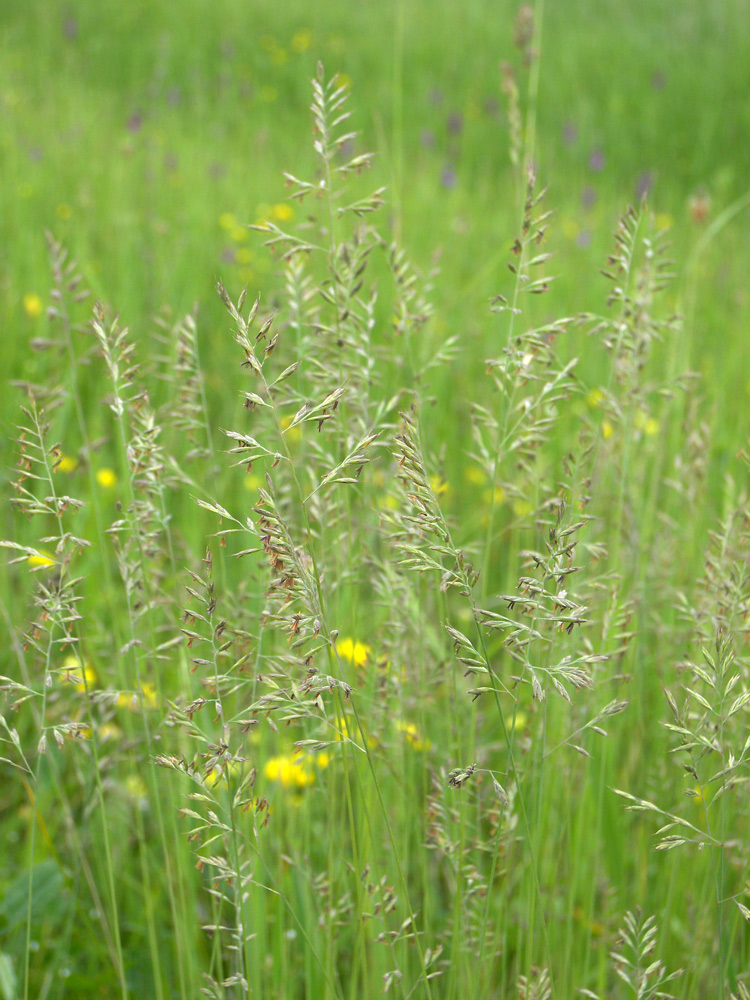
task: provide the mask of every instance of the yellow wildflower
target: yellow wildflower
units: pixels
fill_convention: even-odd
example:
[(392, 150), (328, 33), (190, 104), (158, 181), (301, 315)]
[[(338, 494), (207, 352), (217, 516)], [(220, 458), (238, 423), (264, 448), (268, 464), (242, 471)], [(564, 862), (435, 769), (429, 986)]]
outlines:
[(345, 638), (337, 641), (336, 646), (339, 655), (360, 668), (364, 667), (368, 662), (371, 651), (370, 646), (357, 640), (349, 638)]
[(72, 210), (70, 206), (65, 203), (60, 203), (56, 209), (56, 213), (59, 219), (63, 221), (66, 221), (70, 219), (72, 215)]
[(80, 688), (90, 688), (95, 684), (98, 679), (97, 673), (93, 667), (89, 662), (84, 660), (83, 664), (80, 664), (78, 659), (75, 655), (71, 654), (66, 656), (61, 669), (62, 679), (72, 683)]
[(240, 247), (235, 254), (235, 260), (238, 264), (247, 265), (251, 263), (254, 257), (253, 251), (245, 247)]
[(145, 782), (141, 776), (137, 774), (131, 774), (126, 777), (123, 784), (128, 797), (138, 802), (148, 798), (148, 790)]
[(672, 228), (674, 220), (671, 214), (664, 212), (655, 214), (655, 225), (657, 230), (662, 231)]
[(293, 219), (295, 214), (294, 209), (289, 203), (283, 202), (274, 205), (272, 208), (271, 213), (274, 219), (285, 222)]
[(300, 425), (291, 426), (293, 419), (293, 415), (287, 415), (281, 419), (280, 424), (281, 428), (289, 442), (296, 442), (300, 440), (302, 436), (302, 431)]
[(335, 736), (336, 741), (341, 742), (345, 740), (349, 740), (353, 738), (356, 728), (356, 723), (354, 719), (350, 719), (346, 716), (339, 716), (334, 720)]
[(506, 496), (505, 491), (502, 486), (499, 485), (495, 487), (494, 492), (488, 489), (483, 492), (483, 500), (486, 506), (490, 506), (493, 502), (494, 497), (494, 506), (500, 506), (504, 501)]
[(57, 565), (55, 558), (47, 552), (40, 552), (28, 556), (27, 561), (32, 568), (49, 567)]
[(315, 774), (310, 765), (310, 758), (296, 758), (289, 755), (281, 755), (267, 761), (264, 767), (264, 774), (268, 780), (280, 783), (283, 788), (299, 790), (315, 782)]
[(26, 293), (23, 298), (23, 307), (28, 317), (32, 319), (37, 319), (42, 313), (44, 309), (42, 299), (35, 293)]
[(574, 918), (590, 930), (592, 935), (595, 937), (600, 937), (604, 930), (603, 925), (597, 921), (587, 919), (583, 910), (579, 905), (574, 910)]
[(607, 419), (602, 422), (602, 434), (604, 440), (609, 440), (612, 436), (614, 431), (612, 425)]
[(256, 491), (264, 485), (264, 483), (260, 476), (251, 473), (246, 475), (244, 478), (244, 485), (245, 489), (252, 492)]
[(515, 516), (521, 518), (529, 515), (534, 509), (532, 503), (525, 499), (521, 498), (516, 498), (512, 505)]
[(242, 762), (234, 760), (225, 765), (214, 767), (211, 772), (205, 775), (204, 782), (209, 788), (213, 788), (223, 779), (228, 783), (230, 777), (239, 777), (242, 772)]
[(291, 49), (296, 54), (300, 54), (304, 52), (309, 48), (312, 41), (312, 32), (308, 29), (304, 28), (297, 31), (294, 35), (291, 41)]
[(71, 473), (78, 467), (78, 460), (74, 457), (68, 455), (62, 454), (56, 464), (55, 469), (56, 472)]
[(648, 436), (653, 436), (659, 431), (659, 425), (658, 421), (639, 410), (636, 414), (634, 419), (635, 427), (643, 431)]
[(350, 76), (346, 73), (342, 72), (338, 72), (336, 75), (335, 80), (337, 87), (342, 88), (351, 88), (352, 80)]
[(437, 496), (446, 495), (450, 492), (450, 486), (446, 480), (441, 476), (432, 476), (430, 479), (430, 484), (434, 492)]
[(417, 751), (428, 751), (431, 745), (429, 740), (424, 738), (414, 723), (403, 721), (396, 721), (396, 727), (405, 737), (411, 746)]
[(229, 237), (236, 243), (245, 243), (249, 238), (249, 232), (246, 226), (238, 224), (229, 229)]
[(512, 713), (506, 715), (504, 719), (506, 727), (509, 732), (515, 729), (516, 733), (525, 727), (527, 720), (526, 712), (520, 711), (515, 712), (515, 719)]
[(595, 388), (588, 393), (586, 397), (586, 403), (592, 409), (600, 407), (604, 397), (604, 392), (599, 388)]
[(219, 217), (219, 225), (226, 230), (232, 230), (239, 225), (233, 213), (229, 212), (224, 212)]
[[(120, 692), (116, 703), (119, 708), (126, 708), (132, 711), (138, 711), (140, 700), (136, 691)], [(140, 689), (144, 707), (156, 708), (158, 702), (156, 688), (151, 682), (143, 682)]]
[(119, 739), (122, 735), (122, 731), (115, 723), (109, 722), (104, 722), (97, 730), (100, 742), (105, 742)]
[(96, 481), (103, 489), (111, 489), (117, 484), (117, 478), (115, 472), (110, 468), (105, 467), (99, 470), (96, 474)]
[(483, 470), (479, 466), (471, 465), (466, 468), (464, 472), (464, 477), (466, 481), (473, 485), (483, 485), (486, 481), (486, 476)]

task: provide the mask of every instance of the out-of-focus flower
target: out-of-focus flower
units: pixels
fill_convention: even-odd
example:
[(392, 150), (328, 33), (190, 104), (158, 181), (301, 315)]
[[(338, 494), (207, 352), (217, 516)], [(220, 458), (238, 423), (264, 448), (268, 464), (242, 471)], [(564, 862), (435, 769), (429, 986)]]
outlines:
[(148, 789), (145, 782), (141, 776), (137, 774), (131, 774), (126, 777), (123, 783), (126, 792), (129, 798), (140, 804), (146, 804), (148, 797)]
[(64, 454), (62, 454), (55, 465), (55, 472), (72, 473), (78, 466), (78, 461), (75, 457)]
[(486, 475), (480, 467), (475, 465), (471, 465), (466, 468), (464, 474), (465, 480), (473, 485), (483, 485), (487, 479)]
[(336, 647), (339, 655), (360, 668), (364, 667), (368, 662), (371, 651), (371, 646), (349, 637), (337, 640)]
[(264, 483), (260, 476), (251, 473), (244, 476), (244, 485), (245, 489), (252, 492), (256, 491), (264, 485)]
[[(117, 698), (117, 706), (121, 708), (126, 708), (132, 711), (138, 711), (141, 699), (136, 691), (120, 692)], [(156, 689), (153, 683), (145, 681), (141, 684), (140, 693), (141, 693), (144, 707), (157, 708), (158, 701)]]
[(33, 568), (47, 568), (57, 565), (57, 561), (51, 554), (42, 551), (28, 556), (27, 559), (28, 564)]
[(506, 498), (506, 494), (504, 489), (501, 485), (497, 485), (493, 491), (488, 489), (483, 492), (483, 501), (486, 506), (494, 505), (496, 507), (502, 504)]
[(456, 187), (458, 179), (455, 171), (451, 166), (446, 166), (441, 173), (441, 185), (447, 189), (452, 189)]
[(652, 436), (659, 432), (659, 422), (654, 418), (639, 410), (635, 415), (634, 422), (636, 428), (643, 431), (647, 436)]
[(75, 655), (69, 654), (64, 660), (60, 673), (61, 679), (71, 683), (81, 689), (86, 688), (90, 688), (98, 681), (98, 676), (93, 666), (86, 660), (81, 664)]
[(287, 415), (282, 418), (280, 422), (281, 429), (285, 434), (287, 441), (292, 442), (298, 442), (302, 436), (302, 428), (298, 425), (292, 427), (293, 415)]
[(584, 209), (589, 210), (595, 205), (598, 196), (595, 188), (591, 185), (587, 185), (582, 189), (581, 196), (581, 204)]
[[(337, 716), (333, 723), (336, 742), (350, 741), (357, 742), (362, 738), (359, 725), (353, 716), (341, 715), (343, 716)], [(366, 740), (367, 746), (371, 749), (376, 749), (379, 745), (379, 740), (374, 736), (366, 734)]]
[(525, 517), (532, 513), (534, 509), (533, 503), (523, 498), (516, 498), (513, 502), (512, 507), (515, 516), (520, 518)]
[(297, 31), (292, 38), (290, 48), (296, 54), (300, 54), (304, 52), (310, 47), (312, 40), (312, 32), (306, 28), (302, 28)]
[(106, 722), (99, 726), (97, 732), (100, 742), (105, 742), (119, 739), (122, 735), (122, 730), (114, 722)]
[(463, 131), (464, 125), (464, 119), (461, 112), (453, 112), (447, 116), (447, 129), (450, 134), (459, 135)]
[(636, 181), (635, 192), (635, 197), (637, 201), (641, 201), (652, 190), (654, 183), (654, 176), (651, 171), (645, 170), (640, 173)]
[(214, 787), (223, 779), (228, 783), (230, 778), (241, 776), (243, 765), (241, 761), (232, 760), (221, 766), (214, 767), (209, 773), (204, 776), (204, 784), (210, 788)]
[(424, 738), (420, 731), (414, 723), (402, 720), (396, 721), (396, 728), (403, 734), (407, 741), (416, 751), (425, 752), (430, 749), (431, 744), (429, 740)]
[(515, 716), (511, 713), (505, 715), (504, 719), (506, 727), (509, 732), (513, 730), (517, 731), (521, 730), (525, 727), (527, 720), (526, 712), (520, 711), (516, 711)]
[(604, 170), (606, 163), (605, 157), (603, 151), (600, 149), (595, 149), (591, 154), (589, 158), (589, 169), (595, 172), (600, 172)]
[(293, 219), (295, 214), (294, 208), (287, 202), (282, 202), (273, 205), (271, 211), (273, 218), (279, 221), (289, 221)]
[(344, 715), (336, 718), (334, 722), (334, 727), (336, 732), (335, 739), (339, 742), (354, 738), (356, 728), (357, 728), (355, 720)]
[(96, 476), (97, 483), (104, 489), (111, 489), (117, 484), (117, 478), (115, 472), (110, 468), (106, 467), (97, 471)]
[(609, 440), (612, 436), (614, 432), (612, 425), (607, 419), (602, 422), (602, 433), (604, 440)]
[(37, 319), (43, 312), (44, 308), (42, 300), (36, 293), (28, 293), (23, 296), (23, 307), (28, 317), (32, 319)]
[(585, 926), (591, 933), (595, 937), (600, 937), (604, 931), (604, 927), (600, 922), (592, 920), (588, 920), (583, 910), (579, 905), (574, 910), (574, 918)]
[(571, 146), (577, 142), (578, 136), (578, 128), (574, 122), (566, 121), (563, 127), (563, 134), (562, 132), (563, 141), (566, 145)]
[(264, 767), (264, 775), (268, 780), (280, 783), (284, 789), (301, 790), (315, 782), (315, 773), (313, 765), (313, 760), (310, 756), (302, 757), (293, 757), (289, 755), (280, 755), (267, 761)]
[(436, 475), (430, 477), (430, 484), (434, 493), (438, 496), (447, 496), (451, 491), (450, 485), (444, 477)]
[(697, 225), (701, 225), (705, 223), (709, 217), (711, 209), (711, 200), (709, 195), (705, 192), (700, 192), (690, 197), (688, 205), (691, 221)]

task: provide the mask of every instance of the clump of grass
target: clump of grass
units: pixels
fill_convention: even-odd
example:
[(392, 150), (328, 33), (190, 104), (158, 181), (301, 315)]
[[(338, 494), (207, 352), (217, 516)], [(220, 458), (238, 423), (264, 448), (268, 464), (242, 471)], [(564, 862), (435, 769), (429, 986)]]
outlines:
[[(663, 439), (690, 380), (652, 377), (658, 343), (678, 332), (657, 304), (668, 271), (645, 206), (625, 213), (608, 266), (614, 317), (590, 313), (538, 320), (534, 302), (554, 289), (545, 239), (551, 221), (533, 164), (537, 65), (529, 10), (519, 18), (518, 43), (530, 76), (526, 121), (515, 76), (506, 73), (521, 205), (510, 257), (511, 286), (494, 297), (486, 318), (499, 342), (469, 400), (432, 399), (432, 378), (452, 371), (464, 342), (431, 330), (431, 283), (376, 225), (385, 194), (365, 187), (369, 156), (349, 122), (347, 86), (319, 70), (313, 83), (315, 173), (309, 180), (286, 174), (291, 198), (307, 212), (297, 229), (275, 221), (256, 226), (281, 267), (272, 305), (218, 283), (237, 359), (221, 377), (234, 404), (229, 428), (220, 428), (209, 402), (197, 313), (160, 323), (158, 356), (152, 357), (111, 311), (98, 303), (81, 352), (64, 302), (79, 286), (59, 244), (51, 244), (58, 319), (71, 370), (52, 392), (30, 394), (21, 433), (15, 507), (44, 526), (3, 544), (32, 581), (4, 616), (12, 627), (18, 676), (3, 675), (2, 685), (19, 725), (0, 718), (3, 742), (30, 806), (23, 936), (9, 939), (22, 967), (24, 996), (44, 987), (47, 970), (71, 962), (79, 987), (114, 978), (119, 996), (349, 996), (456, 997), (515, 994), (526, 1000), (607, 993), (615, 973), (634, 996), (658, 996), (675, 975), (654, 958), (658, 924), (635, 915), (642, 903), (660, 912), (664, 952), (691, 951), (686, 977), (693, 998), (710, 982), (745, 995), (747, 849), (741, 789), (746, 765), (747, 512), (742, 498), (713, 543), (704, 579), (678, 594), (649, 518), (662, 515), (677, 543), (682, 535)], [(712, 903), (638, 849), (638, 831), (608, 789), (617, 785), (631, 808), (666, 818), (659, 847), (704, 847), (711, 858)], [(39, 868), (51, 854), (65, 879), (67, 913), (86, 916), (104, 943), (89, 950), (74, 925), (34, 963)], [(656, 693), (663, 684), (673, 716), (668, 728), (691, 785), (685, 811), (670, 804), (677, 788), (655, 747)], [(607, 386), (586, 386), (566, 342), (581, 330), (611, 363)], [(689, 408), (681, 461), (695, 470), (678, 499), (700, 493), (702, 426)], [(87, 413), (79, 374), (84, 360), (109, 379), (107, 416)], [(62, 457), (75, 454), (90, 472), (83, 500), (60, 490)], [(678, 915), (685, 905), (715, 916), (715, 933), (680, 931)], [(461, 462), (450, 461), (432, 419), (437, 407), (448, 411)], [(658, 652), (676, 637), (692, 651), (649, 675)], [(613, 969), (601, 946), (627, 913)], [(65, 842), (48, 835), (49, 815), (63, 803)], [(92, 464), (100, 452), (114, 466), (103, 487)], [(462, 463), (472, 469), (469, 484), (450, 479)], [(663, 569), (649, 580), (650, 559)]]

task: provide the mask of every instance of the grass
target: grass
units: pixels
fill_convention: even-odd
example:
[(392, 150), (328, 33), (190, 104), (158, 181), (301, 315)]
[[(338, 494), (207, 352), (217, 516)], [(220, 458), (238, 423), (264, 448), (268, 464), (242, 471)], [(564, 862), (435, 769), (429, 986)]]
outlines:
[(743, 74), (750, 43), (744, 3), (605, 9), (580, 2), (523, 11), (479, 3), (320, 7), (186, 3), (178, 22), (165, 7), (139, 3), (109, 14), (85, 2), (50, 6), (43, 18), (12, 2), (2, 12), (4, 130), (2, 305), (9, 389), (0, 401), (6, 493), (0, 609), (7, 631), (2, 678), (5, 859), (0, 867), (0, 991), (4, 996), (311, 997), (623, 996), (747, 997), (750, 944), (747, 927), (748, 531), (744, 348), (747, 190)]

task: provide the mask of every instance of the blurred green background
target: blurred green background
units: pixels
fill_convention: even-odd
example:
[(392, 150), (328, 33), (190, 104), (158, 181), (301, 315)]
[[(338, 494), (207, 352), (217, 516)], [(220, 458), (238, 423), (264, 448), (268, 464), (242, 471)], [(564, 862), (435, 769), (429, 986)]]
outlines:
[[(530, 303), (527, 316), (533, 322), (604, 309), (609, 285), (601, 275), (620, 214), (646, 195), (658, 226), (671, 229), (676, 278), (666, 293), (668, 308), (685, 316), (678, 342), (656, 354), (671, 371), (693, 368), (702, 375), (692, 399), (708, 427), (710, 505), (697, 512), (675, 576), (695, 579), (702, 560), (703, 528), (717, 520), (726, 471), (742, 476), (735, 457), (750, 429), (750, 369), (746, 344), (750, 318), (750, 3), (746, 0), (564, 0), (547, 0), (538, 41), (539, 90), (528, 106), (528, 73), (513, 39), (519, 3), (502, 0), (330, 0), (317, 4), (263, 0), (132, 0), (123, 4), (77, 0), (2, 0), (0, 9), (0, 321), (4, 381), (0, 401), (0, 475), (7, 486), (17, 457), (13, 440), (22, 393), (11, 382), (45, 380), (58, 363), (62, 382), (67, 359), (40, 362), (32, 341), (46, 336), (51, 280), (45, 230), (69, 247), (94, 295), (113, 307), (138, 342), (138, 356), (148, 364), (160, 353), (153, 318), (167, 309), (172, 319), (199, 305), (198, 326), (213, 428), (237, 426), (236, 345), (214, 284), (220, 278), (235, 298), (243, 287), (273, 304), (280, 287), (278, 264), (248, 226), (268, 218), (290, 228), (304, 224), (306, 207), (288, 201), (282, 171), (314, 177), (310, 84), (319, 61), (351, 87), (352, 128), (361, 131), (354, 150), (376, 153), (362, 190), (385, 186), (387, 203), (378, 223), (386, 238), (399, 239), (419, 272), (439, 271), (433, 281), (434, 320), (420, 336), (426, 352), (455, 334), (460, 341), (456, 362), (434, 374), (424, 393), (443, 401), (430, 411), (430, 451), (439, 454), (449, 482), (464, 459), (469, 400), (488, 390), (474, 376), (503, 348), (508, 326), (488, 312), (489, 301), (513, 282), (506, 266), (520, 217), (518, 179), (511, 163), (507, 100), (502, 91), (504, 61), (516, 67), (524, 115), (535, 113), (539, 185), (550, 185), (544, 206), (555, 210), (545, 249), (552, 252), (553, 292)], [(560, 351), (564, 361), (578, 355), (582, 384), (595, 386), (609, 377), (606, 353), (592, 348), (581, 326), (570, 332)], [(108, 431), (107, 414), (93, 416), (109, 387), (103, 365), (91, 365), (82, 384), (92, 437)], [(661, 648), (638, 649), (651, 717), (662, 719)], [(616, 871), (628, 841), (619, 804), (609, 804), (603, 848)], [(187, 496), (173, 498), (175, 520), (201, 553), (208, 528)], [(25, 920), (25, 901), (7, 893), (0, 928)], [(71, 453), (81, 446), (70, 401), (60, 420)], [(664, 733), (641, 714), (635, 720), (634, 755), (645, 752), (645, 731)], [(53, 899), (60, 892), (56, 867), (46, 861), (37, 881)], [(13, 538), (27, 530), (4, 504), (0, 537)], [(385, 293), (375, 336), (385, 345), (390, 322)], [(11, 821), (15, 844), (25, 835), (26, 809)], [(83, 586), (100, 600), (101, 576), (95, 568)], [(111, 440), (104, 442), (98, 465), (116, 464)], [(448, 502), (455, 510), (474, 501), (469, 489)], [(661, 903), (662, 883), (652, 885), (644, 861), (641, 876)], [(691, 916), (680, 913), (679, 934), (692, 935)], [(651, 856), (648, 833), (641, 833), (639, 860)], [(674, 881), (691, 887), (692, 860)], [(239, 473), (227, 464), (226, 479), (235, 489)], [(570, 445), (562, 432), (555, 443), (561, 453)], [(9, 572), (7, 593), (22, 593)], [(647, 577), (651, 566), (638, 565), (632, 572)], [(643, 534), (662, 530), (655, 518)]]
[[(139, 0), (122, 5), (76, 0), (5, 0), (0, 11), (0, 157), (2, 161), (0, 220), (0, 308), (6, 372), (33, 379), (35, 361), (28, 339), (43, 334), (48, 282), (45, 228), (71, 248), (95, 294), (115, 307), (138, 335), (145, 336), (150, 317), (167, 302), (178, 313), (200, 302), (207, 367), (218, 373), (227, 340), (213, 284), (220, 275), (233, 294), (244, 286), (269, 296), (274, 285), (274, 264), (245, 225), (264, 217), (284, 200), (283, 169), (305, 176), (311, 167), (310, 81), (318, 60), (351, 81), (355, 127), (362, 131), (361, 147), (378, 153), (368, 184), (387, 185), (389, 228), (401, 238), (415, 264), (426, 271), (438, 251), (441, 273), (435, 288), (439, 330), (481, 340), (488, 298), (507, 283), (505, 263), (518, 215), (510, 161), (506, 100), (501, 91), (501, 62), (521, 62), (513, 41), (517, 3), (429, 0), (320, 4), (187, 0), (179, 4)], [(679, 279), (671, 294), (675, 309), (689, 307), (681, 359), (700, 370), (719, 434), (729, 418), (744, 422), (748, 387), (743, 340), (750, 313), (746, 276), (750, 252), (747, 215), (730, 209), (747, 193), (750, 174), (750, 7), (746, 1), (706, 2), (570, 0), (546, 5), (541, 34), (541, 66), (537, 109), (539, 177), (557, 214), (548, 239), (556, 261), (555, 314), (601, 308), (607, 285), (599, 276), (618, 215), (645, 192), (661, 223), (672, 226)], [(707, 230), (729, 208), (731, 217), (713, 236)], [(5, 392), (3, 419), (13, 411)]]

